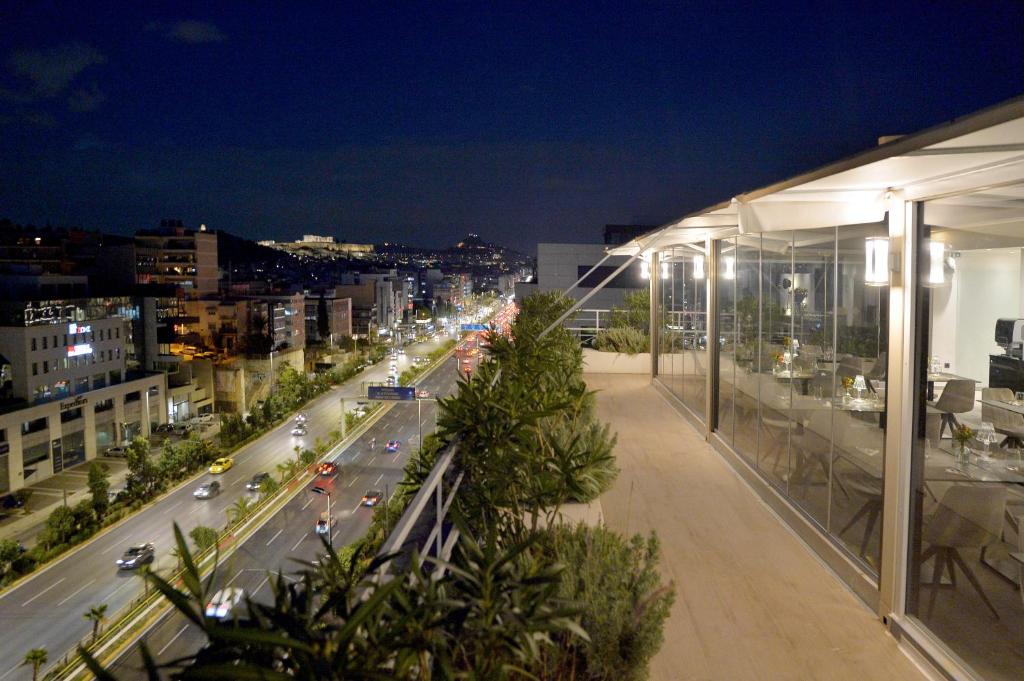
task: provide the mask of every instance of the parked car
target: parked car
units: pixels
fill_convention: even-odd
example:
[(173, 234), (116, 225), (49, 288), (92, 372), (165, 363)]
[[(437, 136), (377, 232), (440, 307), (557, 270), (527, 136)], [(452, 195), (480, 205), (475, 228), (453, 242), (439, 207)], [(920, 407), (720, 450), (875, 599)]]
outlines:
[(382, 492), (375, 490), (369, 490), (362, 496), (362, 506), (373, 507), (379, 504), (383, 498)]
[(122, 556), (122, 557), (115, 562), (119, 569), (134, 569), (140, 567), (142, 564), (151, 563), (155, 560), (155, 546), (152, 542), (129, 547)]
[(215, 460), (208, 469), (211, 474), (220, 474), (225, 472), (233, 466), (233, 459), (227, 457), (223, 457)]
[(333, 462), (324, 462), (319, 465), (318, 470), (318, 474), (322, 476), (327, 477), (334, 475), (337, 471), (337, 464)]
[(127, 457), (127, 448), (123, 446), (111, 446), (104, 451), (104, 455), (110, 457)]
[(109, 488), (107, 494), (109, 503), (113, 503), (120, 499), (122, 495), (126, 493), (126, 488), (122, 487), (118, 488)]
[(266, 472), (258, 472), (246, 484), (246, 489), (252, 491), (258, 491), (261, 487), (263, 481), (270, 478), (270, 474)]
[(216, 481), (212, 481), (201, 484), (194, 492), (194, 497), (198, 499), (208, 499), (218, 495), (220, 493), (221, 489), (220, 483)]
[(206, 413), (198, 415), (196, 418), (199, 422), (205, 424), (212, 424), (215, 420), (215, 415), (212, 413)]
[(236, 587), (228, 587), (217, 591), (206, 605), (205, 610), (206, 617), (222, 620), (231, 616), (236, 606), (239, 605), (245, 596), (244, 590)]
[(0, 501), (0, 509), (7, 510), (11, 510), (23, 507), (24, 505), (24, 500), (21, 496), (14, 494), (6, 494)]
[(170, 433), (173, 431), (174, 425), (173, 423), (164, 423), (158, 425), (154, 430), (155, 433)]

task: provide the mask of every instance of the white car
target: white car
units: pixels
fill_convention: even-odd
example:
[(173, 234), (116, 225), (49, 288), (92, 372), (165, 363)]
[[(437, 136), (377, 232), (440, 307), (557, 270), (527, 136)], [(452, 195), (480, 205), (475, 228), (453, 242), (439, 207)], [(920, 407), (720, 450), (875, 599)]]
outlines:
[(241, 602), (245, 595), (244, 589), (232, 587), (227, 587), (216, 592), (209, 602), (206, 604), (205, 613), (206, 617), (222, 620), (228, 618), (232, 613), (234, 608)]
[(297, 425), (301, 425), (305, 424), (307, 420), (307, 416), (305, 412), (298, 412), (295, 417), (295, 422)]
[(302, 425), (296, 425), (291, 431), (291, 435), (296, 437), (300, 437), (305, 436), (307, 432), (306, 428)]

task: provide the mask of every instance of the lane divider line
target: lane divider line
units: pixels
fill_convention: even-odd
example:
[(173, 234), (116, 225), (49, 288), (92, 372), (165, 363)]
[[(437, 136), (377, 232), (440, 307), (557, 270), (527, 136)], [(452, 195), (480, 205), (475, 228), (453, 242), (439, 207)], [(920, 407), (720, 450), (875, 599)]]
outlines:
[(70, 594), (64, 599), (57, 604), (58, 607), (62, 606), (69, 601), (75, 596), (96, 581), (95, 579), (85, 583), (81, 587)]
[(158, 657), (162, 656), (165, 651), (187, 630), (189, 625), (186, 624), (159, 650), (157, 654)]
[(63, 582), (66, 578), (62, 578), (45, 589), (41, 591), (31, 598), (23, 603), (22, 608), (28, 605), (38, 598), (54, 588)]
[(280, 528), (271, 538), (271, 539), (266, 542), (266, 546), (268, 546), (283, 532), (283, 528)]

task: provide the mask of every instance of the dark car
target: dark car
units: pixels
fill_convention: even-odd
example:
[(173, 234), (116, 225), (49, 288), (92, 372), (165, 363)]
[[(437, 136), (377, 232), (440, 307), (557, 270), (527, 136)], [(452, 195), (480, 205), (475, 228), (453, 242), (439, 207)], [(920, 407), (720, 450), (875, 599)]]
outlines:
[(153, 543), (148, 543), (140, 545), (133, 546), (126, 550), (122, 557), (115, 562), (119, 569), (134, 569), (140, 567), (142, 564), (151, 563), (155, 560), (155, 547)]
[(195, 491), (193, 496), (198, 499), (209, 499), (219, 494), (221, 490), (221, 486), (219, 482), (215, 481), (212, 481), (201, 484)]
[(377, 490), (369, 490), (362, 496), (362, 505), (365, 506), (372, 507), (377, 505), (383, 500), (383, 493)]
[(400, 442), (396, 440), (389, 440), (385, 446), (385, 452), (395, 452), (399, 451), (400, 447)]
[(10, 510), (20, 508), (24, 506), (24, 500), (21, 496), (13, 494), (6, 494), (0, 501), (0, 507), (4, 510)]
[(252, 491), (258, 491), (261, 487), (263, 481), (270, 478), (270, 474), (266, 472), (258, 472), (246, 484), (246, 489)]

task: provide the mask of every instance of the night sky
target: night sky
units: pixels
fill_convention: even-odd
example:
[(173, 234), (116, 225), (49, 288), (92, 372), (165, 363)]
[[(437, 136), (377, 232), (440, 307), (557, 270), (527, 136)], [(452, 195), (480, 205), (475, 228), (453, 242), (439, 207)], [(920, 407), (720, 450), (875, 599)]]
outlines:
[(538, 241), (598, 241), (604, 223), (664, 221), (871, 146), (878, 136), (916, 131), (1024, 93), (1024, 2), (775, 3), (772, 12), (730, 3), (445, 3), (333, 2), (311, 11), (295, 3), (50, 3), (0, 2), (0, 218), (129, 233), (168, 216), (253, 238), (293, 239), (304, 233), (330, 234), (349, 241), (397, 240), (419, 245), (449, 245), (470, 230), (489, 240), (532, 253)]

